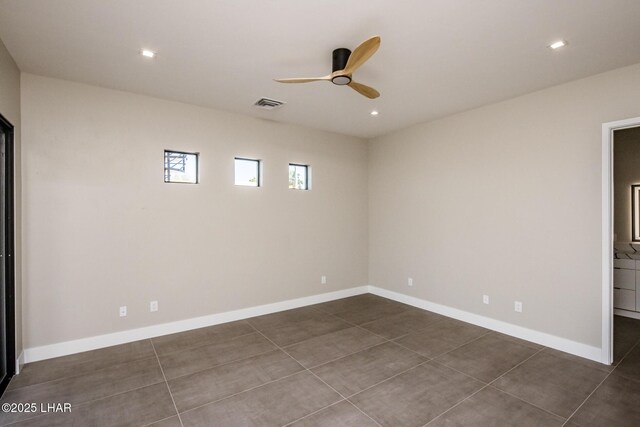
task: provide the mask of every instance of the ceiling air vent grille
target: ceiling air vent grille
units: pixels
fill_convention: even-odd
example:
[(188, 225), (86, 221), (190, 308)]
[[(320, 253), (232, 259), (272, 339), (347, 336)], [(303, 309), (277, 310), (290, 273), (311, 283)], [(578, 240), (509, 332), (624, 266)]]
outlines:
[(286, 104), (284, 102), (267, 98), (262, 98), (255, 102), (254, 106), (264, 109), (268, 110), (272, 110), (280, 107), (284, 104)]

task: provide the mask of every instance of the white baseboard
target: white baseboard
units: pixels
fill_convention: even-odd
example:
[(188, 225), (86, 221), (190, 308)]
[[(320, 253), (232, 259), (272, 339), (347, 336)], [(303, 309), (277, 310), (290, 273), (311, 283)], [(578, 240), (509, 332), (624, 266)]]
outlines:
[(623, 310), (621, 309), (614, 309), (614, 313), (615, 315), (619, 315), (625, 317), (636, 319), (640, 319), (640, 314), (639, 312)]
[(22, 369), (25, 363), (25, 355), (24, 351), (22, 351), (16, 360), (15, 375), (19, 374)]
[(410, 305), (479, 326), (558, 350), (602, 363), (602, 350), (599, 348), (523, 327), (450, 307), (374, 286), (369, 286), (369, 292), (376, 295)]
[(18, 373), (24, 364), (130, 342), (205, 327), (296, 308), (361, 294), (370, 293), (499, 332), (602, 363), (602, 350), (598, 348), (570, 340), (461, 310), (374, 286), (362, 286), (353, 288), (237, 310), (135, 329), (25, 349), (16, 360), (16, 369)]
[(26, 348), (21, 355), (23, 364), (111, 346), (135, 341), (229, 322), (296, 308), (370, 292), (368, 286), (362, 286), (279, 302), (188, 319), (124, 331), (36, 347)]

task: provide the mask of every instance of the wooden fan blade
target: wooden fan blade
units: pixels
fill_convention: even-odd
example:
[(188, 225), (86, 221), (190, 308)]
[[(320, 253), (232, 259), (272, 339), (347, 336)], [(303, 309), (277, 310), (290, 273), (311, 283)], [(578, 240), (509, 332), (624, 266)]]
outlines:
[(380, 36), (374, 36), (360, 44), (351, 54), (343, 71), (342, 74), (351, 74), (371, 57), (379, 48), (381, 41)]
[(363, 95), (371, 99), (374, 99), (380, 96), (379, 92), (373, 88), (366, 85), (352, 81), (347, 85), (358, 92)]
[(274, 79), (274, 81), (282, 83), (304, 83), (318, 81), (323, 81), (330, 80), (332, 76), (322, 76), (324, 77), (304, 78), (298, 78), (278, 79)]

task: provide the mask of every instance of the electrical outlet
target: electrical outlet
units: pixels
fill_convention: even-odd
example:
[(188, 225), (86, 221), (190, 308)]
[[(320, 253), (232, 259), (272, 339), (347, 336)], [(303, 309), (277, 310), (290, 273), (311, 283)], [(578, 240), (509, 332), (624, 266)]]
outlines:
[(327, 282), (327, 277), (323, 275), (322, 277), (321, 275), (321, 284), (326, 284)]
[(489, 304), (489, 296), (487, 295), (483, 295), (483, 303), (485, 304)]
[(410, 276), (408, 279), (407, 285), (408, 283), (408, 286), (412, 287), (413, 285), (413, 280)]
[(515, 301), (514, 308), (515, 311), (517, 312), (521, 312), (523, 311), (523, 307), (522, 302), (518, 301)]
[(150, 312), (157, 312), (158, 310), (158, 301), (151, 301), (150, 304)]
[(127, 315), (127, 306), (121, 306), (119, 310), (119, 313), (120, 317), (126, 317)]

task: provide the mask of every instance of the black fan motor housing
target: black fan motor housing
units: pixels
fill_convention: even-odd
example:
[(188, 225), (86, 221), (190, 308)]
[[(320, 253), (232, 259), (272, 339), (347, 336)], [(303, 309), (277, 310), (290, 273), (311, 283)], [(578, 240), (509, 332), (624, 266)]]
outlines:
[(333, 51), (332, 59), (333, 57), (332, 66), (332, 72), (342, 70), (345, 68), (350, 55), (351, 55), (351, 50), (344, 48), (338, 48)]
[[(344, 48), (338, 48), (333, 51), (332, 72), (343, 70), (345, 68), (350, 55), (351, 55), (351, 50)], [(351, 81), (351, 76), (337, 76), (332, 79), (333, 83), (337, 85), (348, 85)]]

